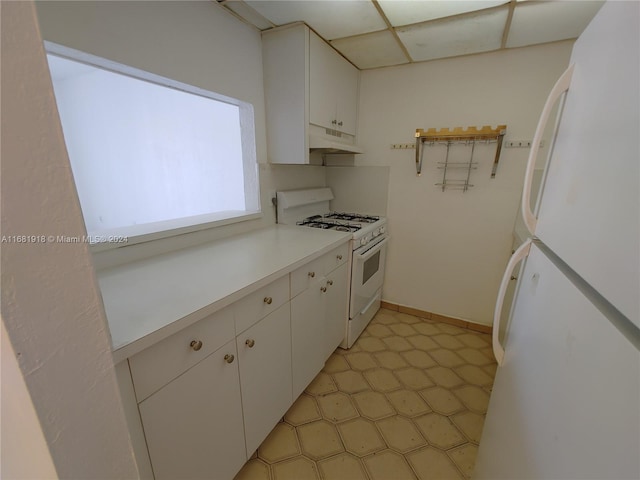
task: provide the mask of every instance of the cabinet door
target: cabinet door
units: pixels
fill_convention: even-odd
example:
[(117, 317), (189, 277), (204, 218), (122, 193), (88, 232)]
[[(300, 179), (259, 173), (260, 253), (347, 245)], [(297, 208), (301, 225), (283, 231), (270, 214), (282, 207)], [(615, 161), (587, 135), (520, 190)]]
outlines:
[(336, 59), (337, 53), (318, 36), (311, 32), (309, 42), (309, 123), (331, 129), (337, 129), (337, 115), (336, 80), (334, 71), (336, 67)]
[(262, 36), (263, 56), (263, 69), (265, 96), (265, 110), (267, 130), (267, 153), (269, 162), (283, 164), (309, 164), (308, 138), (307, 131), (309, 121), (307, 109), (308, 103), (309, 73), (308, 56), (309, 50), (308, 43), (309, 31), (305, 25), (277, 30), (272, 30)]
[(326, 279), (322, 277), (311, 283), (309, 288), (291, 300), (292, 365), (293, 369), (293, 399), (297, 398), (323, 367), (325, 359), (325, 330), (324, 325), (326, 292), (322, 290), (325, 286)]
[(337, 105), (337, 130), (354, 136), (356, 135), (357, 119), (358, 88), (359, 80), (359, 71), (350, 63), (345, 59), (336, 53), (335, 69), (334, 73), (336, 105)]
[(241, 383), (247, 455), (250, 456), (267, 436), (292, 403), (291, 342), (290, 310), (288, 302), (237, 337), (237, 343)]
[(332, 272), (327, 277), (326, 311), (325, 324), (325, 359), (328, 358), (344, 339), (346, 332), (348, 306), (347, 265), (343, 264)]
[(237, 361), (227, 362), (224, 355), (235, 355), (235, 340), (228, 343), (139, 404), (140, 411), (152, 465), (156, 480), (171, 479), (233, 478), (247, 460), (244, 442), (240, 389)]
[(319, 37), (311, 32), (310, 36), (309, 81), (309, 122), (312, 124), (346, 133), (355, 136), (356, 132), (359, 71), (356, 68)]

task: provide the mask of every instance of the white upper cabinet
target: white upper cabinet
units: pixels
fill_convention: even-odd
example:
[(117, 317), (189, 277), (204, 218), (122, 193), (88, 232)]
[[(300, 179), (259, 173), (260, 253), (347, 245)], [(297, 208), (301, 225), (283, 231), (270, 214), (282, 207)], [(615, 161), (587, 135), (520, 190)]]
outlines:
[(311, 124), (355, 136), (356, 132), (358, 81), (359, 71), (318, 36), (312, 33), (310, 34), (309, 77), (310, 86), (309, 93), (309, 120)]
[(267, 130), (268, 159), (272, 163), (295, 164), (306, 164), (313, 163), (309, 153), (321, 143), (325, 148), (354, 150), (356, 142), (359, 71), (303, 23), (263, 32), (263, 59)]

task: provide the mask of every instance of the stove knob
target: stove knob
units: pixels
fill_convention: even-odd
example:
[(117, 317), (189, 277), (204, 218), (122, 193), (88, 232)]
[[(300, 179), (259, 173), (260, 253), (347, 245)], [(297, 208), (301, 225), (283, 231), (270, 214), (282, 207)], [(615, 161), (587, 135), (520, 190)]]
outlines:
[(382, 234), (381, 229), (380, 228), (376, 229), (373, 233), (373, 236), (376, 237)]
[(368, 244), (366, 243), (370, 242), (369, 241), (368, 237), (363, 237), (361, 240), (360, 244), (363, 246)]
[(384, 234), (386, 232), (386, 228), (385, 226), (381, 226), (379, 229), (380, 234)]

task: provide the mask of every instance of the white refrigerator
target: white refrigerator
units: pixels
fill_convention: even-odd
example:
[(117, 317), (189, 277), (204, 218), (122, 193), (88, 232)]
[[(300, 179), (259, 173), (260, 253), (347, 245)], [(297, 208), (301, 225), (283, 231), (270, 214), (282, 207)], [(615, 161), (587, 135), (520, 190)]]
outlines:
[[(494, 322), (494, 351), (499, 364), (478, 452), (473, 479), (640, 479), (640, 168), (640, 1), (620, 2), (606, 2), (575, 44), (568, 69), (551, 92), (534, 138), (523, 192), (523, 216), (532, 237), (512, 256), (503, 280), (504, 288), (517, 261), (524, 260), (505, 340), (501, 345), (498, 335), (503, 288), (499, 291)], [(537, 205), (533, 214), (529, 206), (530, 185), (539, 141), (550, 111), (557, 100), (560, 111)]]

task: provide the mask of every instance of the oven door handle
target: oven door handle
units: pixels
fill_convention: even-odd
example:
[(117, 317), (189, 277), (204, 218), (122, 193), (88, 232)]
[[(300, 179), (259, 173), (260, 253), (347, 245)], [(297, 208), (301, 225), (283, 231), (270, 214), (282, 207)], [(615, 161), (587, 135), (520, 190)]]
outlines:
[(368, 304), (361, 310), (360, 314), (363, 315), (368, 311), (375, 302), (379, 299), (378, 296), (380, 295), (376, 294)]
[(387, 243), (388, 241), (388, 237), (385, 237), (383, 240), (377, 243), (370, 246), (369, 247), (366, 251), (361, 254), (358, 254), (357, 257), (358, 260), (365, 261), (367, 260), (375, 254), (379, 249), (381, 247)]

